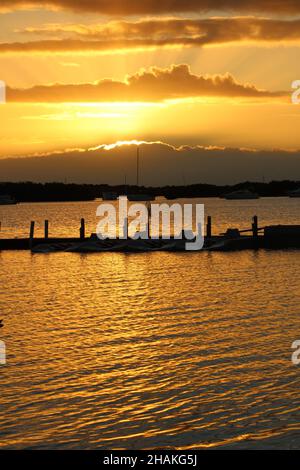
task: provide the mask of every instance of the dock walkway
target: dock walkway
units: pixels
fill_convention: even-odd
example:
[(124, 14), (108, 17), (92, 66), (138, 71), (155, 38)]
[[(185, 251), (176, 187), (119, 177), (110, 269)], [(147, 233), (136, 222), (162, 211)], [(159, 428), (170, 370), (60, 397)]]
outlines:
[[(0, 238), (0, 250), (30, 250), (35, 253), (42, 253), (59, 251), (70, 252), (137, 252), (160, 251), (186, 251), (186, 242), (191, 240), (183, 239), (139, 239), (115, 239), (99, 240), (95, 234), (86, 238), (84, 219), (81, 219), (80, 233), (80, 237), (64, 237), (66, 238), (49, 237), (49, 223), (45, 220), (45, 233), (43, 238), (34, 238), (34, 221), (30, 225), (30, 233), (28, 238)], [(217, 251), (232, 251), (250, 249), (300, 249), (300, 225), (276, 225), (259, 228), (257, 216), (254, 216), (251, 229), (241, 230), (234, 228), (230, 228), (224, 233), (220, 235), (212, 235), (212, 221), (211, 217), (207, 217), (206, 233), (202, 250)]]

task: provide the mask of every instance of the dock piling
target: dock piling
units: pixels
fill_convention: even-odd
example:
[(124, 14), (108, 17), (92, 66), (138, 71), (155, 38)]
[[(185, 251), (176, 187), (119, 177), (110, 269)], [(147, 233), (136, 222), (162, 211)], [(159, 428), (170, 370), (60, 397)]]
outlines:
[(83, 218), (81, 219), (80, 234), (80, 239), (83, 240), (85, 239), (85, 219)]
[(35, 223), (34, 221), (31, 221), (30, 226), (29, 244), (30, 250), (32, 247), (34, 237), (34, 233)]
[(208, 216), (207, 219), (206, 232), (206, 236), (207, 238), (211, 238), (212, 234), (212, 220), (211, 216)]
[(258, 236), (258, 218), (259, 217), (255, 216), (253, 218), (252, 228), (253, 238), (257, 238)]
[(44, 238), (47, 239), (49, 238), (49, 221), (47, 220), (45, 220), (44, 225)]

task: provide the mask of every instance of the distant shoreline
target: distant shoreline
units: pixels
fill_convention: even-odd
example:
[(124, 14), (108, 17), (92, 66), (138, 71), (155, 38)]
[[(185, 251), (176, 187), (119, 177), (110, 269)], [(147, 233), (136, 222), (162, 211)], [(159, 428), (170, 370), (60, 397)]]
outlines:
[(57, 182), (49, 183), (17, 182), (8, 182), (0, 183), (0, 196), (8, 194), (18, 202), (44, 202), (91, 201), (102, 197), (102, 192), (113, 192), (119, 195), (138, 194), (147, 194), (158, 197), (165, 197), (170, 200), (180, 198), (192, 198), (201, 197), (206, 198), (215, 197), (219, 197), (232, 191), (243, 190), (247, 189), (256, 193), (261, 197), (280, 197), (287, 196), (289, 191), (297, 190), (300, 186), (300, 181), (273, 181), (268, 183), (248, 182), (243, 182), (233, 185), (227, 185), (221, 186), (209, 184), (197, 184), (182, 186), (144, 187), (118, 185), (116, 186), (104, 184), (89, 184), (61, 183)]

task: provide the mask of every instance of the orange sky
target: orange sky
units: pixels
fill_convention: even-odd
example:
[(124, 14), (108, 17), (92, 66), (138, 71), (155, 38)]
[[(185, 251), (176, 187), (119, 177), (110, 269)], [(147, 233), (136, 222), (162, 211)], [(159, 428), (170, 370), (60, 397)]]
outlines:
[(300, 117), (300, 107), (291, 104), (291, 82), (300, 78), (297, 64), (300, 42), (300, 2), (289, 1), (279, 4), (274, 0), (251, 1), (236, 8), (237, 2), (229, 1), (135, 1), (131, 2), (92, 0), (81, 2), (74, 0), (50, 0), (47, 8), (39, 1), (3, 0), (0, 11), (0, 79), (7, 83), (7, 103), (0, 105), (1, 128), (0, 133), (0, 156), (28, 155), (80, 147), (86, 148), (120, 140), (137, 140), (161, 141), (176, 145), (195, 145), (266, 149), (300, 149), (298, 125)]

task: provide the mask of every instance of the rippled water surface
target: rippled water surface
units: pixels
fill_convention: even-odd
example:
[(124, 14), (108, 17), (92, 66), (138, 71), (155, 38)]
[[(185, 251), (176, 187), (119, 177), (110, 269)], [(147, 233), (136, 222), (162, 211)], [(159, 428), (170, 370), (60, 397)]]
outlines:
[[(300, 338), (300, 251), (262, 251), (231, 253), (157, 253), (134, 254), (108, 253), (81, 255), (73, 253), (33, 254), (26, 252), (0, 252), (1, 313), (5, 326), (0, 332), (0, 339), (5, 341), (7, 349), (7, 366), (0, 366), (0, 448), (38, 448), (127, 449), (162, 447), (179, 448), (199, 447), (252, 448), (300, 448), (300, 368), (291, 364), (291, 343)], [(55, 234), (69, 234), (77, 230), (77, 220), (84, 216), (94, 230), (96, 202), (66, 204), (26, 204), (13, 207), (0, 207), (3, 236), (10, 231), (19, 236), (31, 219), (49, 218)], [(216, 230), (223, 230), (225, 226), (249, 226), (251, 216), (257, 213), (263, 223), (299, 223), (300, 201), (285, 199), (265, 199), (258, 201), (207, 201), (208, 211), (213, 216)]]

